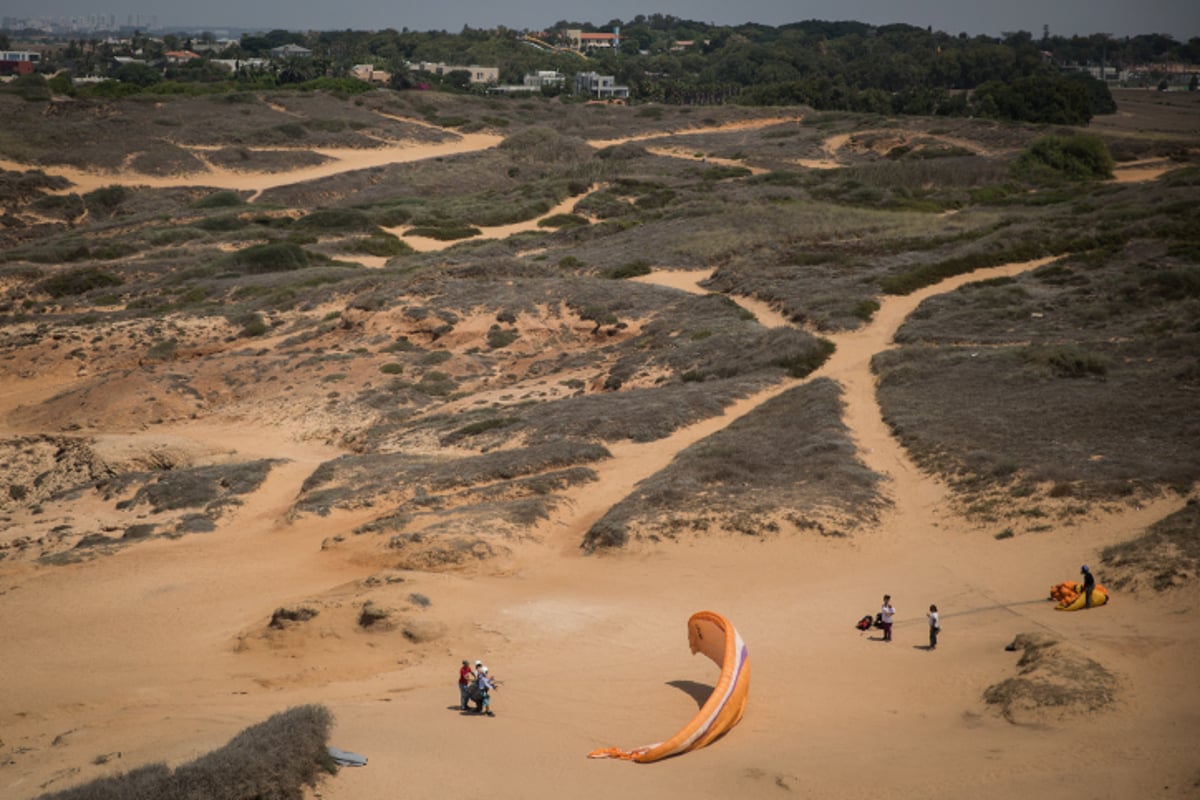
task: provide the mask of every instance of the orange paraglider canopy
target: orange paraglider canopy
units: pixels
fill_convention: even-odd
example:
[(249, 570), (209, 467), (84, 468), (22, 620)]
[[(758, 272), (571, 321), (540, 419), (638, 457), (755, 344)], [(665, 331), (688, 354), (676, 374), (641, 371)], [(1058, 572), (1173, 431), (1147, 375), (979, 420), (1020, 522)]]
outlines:
[(617, 758), (648, 763), (706, 746), (731, 729), (742, 717), (748, 697), (750, 668), (747, 649), (740, 635), (731, 623), (722, 616), (713, 612), (701, 611), (692, 615), (688, 622), (688, 638), (692, 653), (702, 652), (722, 670), (714, 690), (694, 718), (681, 730), (666, 741), (629, 750), (612, 747), (598, 749), (588, 753), (591, 758)]

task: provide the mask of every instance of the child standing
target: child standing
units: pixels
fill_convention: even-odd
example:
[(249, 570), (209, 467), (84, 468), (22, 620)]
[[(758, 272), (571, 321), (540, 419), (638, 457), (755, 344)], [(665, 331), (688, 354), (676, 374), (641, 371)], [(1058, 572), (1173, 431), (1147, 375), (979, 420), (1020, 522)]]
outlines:
[(496, 687), (489, 675), (488, 667), (482, 666), (478, 674), (477, 681), (481, 694), (481, 698), (479, 707), (482, 712), (488, 716), (494, 716), (490, 706), (490, 691)]
[(939, 613), (936, 605), (932, 604), (929, 609), (928, 617), (929, 625), (929, 650), (936, 649), (938, 635), (940, 631)]
[(881, 624), (883, 629), (883, 640), (888, 642), (892, 641), (892, 630), (893, 620), (896, 610), (892, 605), (890, 595), (884, 595), (880, 615)]

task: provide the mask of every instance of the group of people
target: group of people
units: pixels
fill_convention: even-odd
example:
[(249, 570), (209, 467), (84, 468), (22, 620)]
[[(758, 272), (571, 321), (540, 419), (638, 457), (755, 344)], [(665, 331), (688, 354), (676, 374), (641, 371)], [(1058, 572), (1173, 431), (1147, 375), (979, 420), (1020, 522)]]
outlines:
[(468, 660), (462, 660), (458, 682), (460, 693), (460, 710), (465, 711), (471, 710), (470, 702), (477, 703), (473, 711), (490, 716), (495, 716), (490, 706), (490, 694), (496, 687), (496, 680), (490, 676), (488, 667), (477, 659), (473, 669)]
[[(879, 624), (883, 631), (883, 640), (888, 642), (892, 641), (892, 626), (896, 610), (891, 601), (891, 596), (885, 594), (880, 612), (877, 617)], [(931, 604), (927, 616), (929, 631), (929, 641), (928, 650), (936, 649), (938, 637), (940, 630), (940, 619), (938, 609), (935, 604)], [(1092, 608), (1092, 596), (1095, 586), (1095, 577), (1087, 565), (1083, 565), (1080, 570), (1083, 577), (1082, 590), (1086, 597), (1085, 608)]]
[[(884, 594), (881, 610), (878, 615), (880, 626), (883, 631), (883, 641), (892, 642), (892, 628), (896, 610), (891, 601), (891, 596)], [(940, 619), (938, 609), (935, 604), (931, 604), (927, 616), (929, 628), (929, 641), (928, 650), (936, 649), (938, 636), (940, 632)]]

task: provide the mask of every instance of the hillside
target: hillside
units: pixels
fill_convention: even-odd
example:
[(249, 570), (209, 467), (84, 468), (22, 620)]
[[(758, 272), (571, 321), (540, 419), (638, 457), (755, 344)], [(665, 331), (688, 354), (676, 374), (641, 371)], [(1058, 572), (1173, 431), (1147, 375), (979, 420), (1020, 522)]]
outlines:
[[(0, 704), (0, 786), (22, 799), (151, 762), (189, 760), (286, 704), (328, 703), (340, 746), (386, 755), (322, 785), (322, 797), (382, 797), (393, 780), (421, 795), (468, 795), (489, 783), (499, 797), (548, 797), (560, 774), (597, 782), (581, 794), (716, 795), (809, 785), (850, 798), (872, 790), (851, 763), (876, 730), (894, 738), (884, 763), (916, 761), (921, 740), (962, 760), (931, 785), (917, 766), (898, 768), (897, 796), (951, 797), (989, 769), (986, 797), (1106, 776), (1113, 796), (1184, 796), (1196, 773), (1193, 700), (1167, 699), (1187, 678), (1200, 641), (1164, 617), (1195, 603), (1194, 503), (1200, 436), (1194, 411), (1200, 371), (1200, 145), (1194, 96), (1132, 93), (1088, 129), (1118, 161), (1112, 180), (1048, 180), (1013, 168), (1036, 140), (1079, 131), (968, 119), (898, 118), (810, 110), (589, 105), (378, 90), (351, 98), (300, 92), (37, 104), (0, 94), (5, 203), (0, 231), (0, 622), (10, 634), (0, 669), (26, 690)], [(644, 779), (573, 758), (609, 737), (662, 735), (693, 700), (681, 692), (661, 698), (661, 677), (704, 676), (675, 638), (691, 610), (728, 606), (756, 656), (757, 705), (727, 739)], [(1120, 686), (1102, 707), (1046, 703), (999, 714), (982, 698), (1013, 671), (990, 656), (1029, 627), (1052, 632), (1066, 659), (1079, 648)], [(482, 775), (461, 776), (440, 748), (467, 734), (442, 701), (457, 659), (485, 655), (507, 679)], [(887, 591), (900, 598), (911, 641), (921, 640), (922, 603), (939, 602), (962, 645), (881, 656), (848, 628)], [(1127, 592), (1109, 607), (1069, 616), (1032, 603), (1086, 562), (1109, 566)], [(823, 758), (802, 758), (786, 740), (801, 715), (830, 732)], [(1028, 775), (999, 775), (964, 735), (1031, 760)], [(604, 706), (559, 716), (580, 674), (605, 693)], [(1154, 769), (1135, 767), (1116, 733), (1129, 728), (1148, 738)], [(1097, 745), (1083, 753), (1047, 741), (1052, 730), (1074, 740), (1094, 722)], [(875, 681), (904, 682), (911, 698), (855, 691)], [(810, 675), (774, 707), (798, 658)], [(303, 607), (302, 622), (270, 627), (275, 610)], [(622, 706), (624, 692), (652, 698), (641, 711)], [(1186, 555), (1168, 581), (1160, 577), (1174, 553)], [(420, 753), (425, 771), (393, 758)]]

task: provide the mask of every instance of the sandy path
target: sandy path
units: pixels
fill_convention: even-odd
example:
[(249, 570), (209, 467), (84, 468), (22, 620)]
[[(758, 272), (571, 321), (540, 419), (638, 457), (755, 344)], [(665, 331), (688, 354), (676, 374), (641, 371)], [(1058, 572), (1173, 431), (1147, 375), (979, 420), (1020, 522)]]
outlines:
[(666, 131), (659, 131), (612, 139), (589, 140), (588, 144), (597, 149), (633, 142), (672, 137), (696, 135), (714, 133), (722, 133), (739, 130), (755, 129), (792, 122), (797, 124), (803, 120), (803, 115), (737, 121), (723, 125), (705, 126)]
[[(0, 158), (0, 169), (16, 171), (39, 169), (48, 175), (65, 177), (74, 184), (62, 192), (86, 192), (113, 185), (165, 188), (196, 186), (253, 191), (253, 197), (268, 189), (328, 177), (342, 173), (395, 163), (401, 163), (479, 151), (497, 146), (505, 138), (497, 133), (456, 134), (457, 139), (439, 144), (411, 143), (374, 148), (304, 148), (305, 152), (315, 152), (330, 159), (322, 164), (280, 172), (242, 171), (214, 166), (207, 170), (168, 176), (152, 176), (126, 169), (111, 171), (84, 170), (63, 165), (37, 166)], [(762, 127), (801, 119), (796, 116), (731, 123), (727, 125), (695, 128), (682, 131), (652, 133), (612, 140), (598, 140), (589, 143), (598, 148), (630, 141), (637, 141), (675, 135), (708, 133)], [(379, 112), (381, 116), (444, 131), (441, 127), (417, 120)], [(198, 153), (219, 148), (195, 146), (190, 148)], [(250, 148), (268, 150), (282, 150), (287, 148)]]
[(541, 220), (550, 218), (557, 215), (572, 213), (575, 205), (600, 187), (594, 187), (584, 194), (567, 198), (542, 215), (526, 221), (498, 226), (480, 227), (481, 234), (469, 238), (446, 241), (407, 233), (409, 226), (400, 226), (383, 229), (401, 238), (415, 250), (419, 252), (432, 252), (442, 250), (464, 241), (483, 239), (502, 239), (519, 233), (544, 230), (539, 224)]
[(734, 167), (746, 169), (754, 176), (768, 172), (768, 168), (751, 166), (736, 159), (715, 157), (707, 154), (676, 147), (670, 148), (646, 148), (647, 152), (660, 156), (684, 159), (705, 165), (712, 164), (729, 167)]
[(1129, 183), (1150, 181), (1155, 180), (1167, 173), (1187, 166), (1164, 159), (1146, 159), (1144, 160), (1122, 163), (1113, 169), (1113, 180), (1118, 183)]
[(368, 149), (354, 148), (305, 148), (306, 152), (314, 152), (329, 157), (329, 161), (313, 166), (278, 172), (241, 171), (215, 167), (208, 171), (166, 176), (153, 176), (126, 170), (107, 172), (92, 171), (57, 165), (41, 167), (0, 159), (0, 169), (20, 171), (39, 168), (48, 175), (65, 177), (74, 184), (65, 192), (87, 192), (110, 185), (143, 186), (158, 188), (201, 186), (254, 192), (255, 196), (265, 190), (373, 167), (478, 151), (498, 145), (503, 137), (491, 133), (460, 134), (456, 140), (437, 144), (407, 144)]

